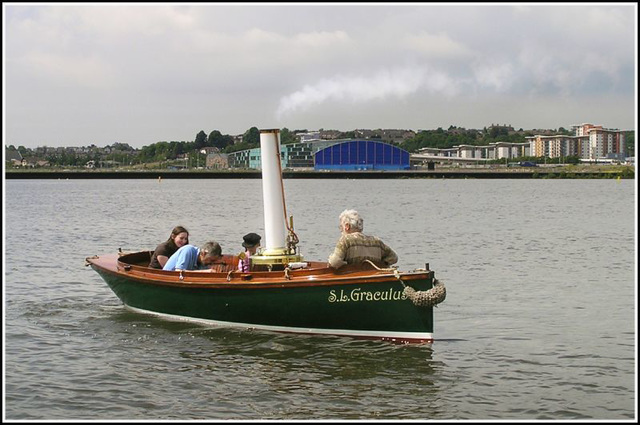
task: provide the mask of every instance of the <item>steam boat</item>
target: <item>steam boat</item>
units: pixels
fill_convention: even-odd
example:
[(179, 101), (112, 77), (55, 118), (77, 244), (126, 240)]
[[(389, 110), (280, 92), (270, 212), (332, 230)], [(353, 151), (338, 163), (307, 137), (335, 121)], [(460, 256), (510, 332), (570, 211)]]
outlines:
[(386, 340), (401, 343), (428, 343), (433, 341), (433, 308), (446, 298), (446, 290), (427, 264), (422, 268), (404, 272), (368, 261), (333, 269), (326, 262), (305, 261), (298, 251), (298, 239), (293, 228), (293, 217), (287, 217), (281, 168), (279, 130), (262, 130), (260, 135), (265, 233), (265, 246), (251, 257), (251, 271), (237, 272), (238, 256), (224, 255), (222, 264), (214, 270), (166, 271), (148, 267), (152, 251), (88, 256), (85, 263), (99, 274), (125, 306), (135, 311), (154, 314), (169, 319), (193, 321), (211, 325), (305, 334), (322, 334)]

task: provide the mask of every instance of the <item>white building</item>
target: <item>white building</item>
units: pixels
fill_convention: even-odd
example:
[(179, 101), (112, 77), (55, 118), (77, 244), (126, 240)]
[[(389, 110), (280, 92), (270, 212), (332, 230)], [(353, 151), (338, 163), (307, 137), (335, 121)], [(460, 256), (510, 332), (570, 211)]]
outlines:
[(425, 155), (449, 158), (474, 159), (482, 160), (507, 159), (520, 157), (531, 156), (529, 143), (496, 142), (485, 146), (465, 145), (460, 145), (445, 149), (433, 148), (423, 148), (419, 150), (419, 155)]

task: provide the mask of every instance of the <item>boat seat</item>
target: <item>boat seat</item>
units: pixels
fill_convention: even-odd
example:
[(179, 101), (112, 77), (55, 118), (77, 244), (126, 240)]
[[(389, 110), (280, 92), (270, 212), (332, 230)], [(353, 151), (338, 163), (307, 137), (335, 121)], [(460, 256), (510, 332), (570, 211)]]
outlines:
[(233, 270), (237, 269), (238, 261), (238, 257), (231, 255), (223, 255), (221, 261), (215, 264), (211, 267), (215, 272), (222, 273), (226, 273)]

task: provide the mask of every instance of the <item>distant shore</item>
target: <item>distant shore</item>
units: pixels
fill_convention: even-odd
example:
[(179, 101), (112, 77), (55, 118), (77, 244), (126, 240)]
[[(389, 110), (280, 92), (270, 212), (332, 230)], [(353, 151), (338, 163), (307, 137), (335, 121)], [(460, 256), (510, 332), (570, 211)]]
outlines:
[[(283, 179), (387, 179), (410, 178), (445, 178), (510, 179), (551, 178), (569, 179), (618, 178), (631, 179), (635, 178), (635, 170), (633, 166), (615, 167), (603, 167), (560, 167), (504, 168), (495, 169), (479, 168), (445, 168), (433, 170), (368, 171), (326, 171), (304, 170), (283, 170)], [(5, 179), (261, 179), (261, 172), (257, 170), (234, 170), (230, 171), (210, 170), (114, 170), (110, 171), (82, 170), (63, 170), (59, 171), (43, 170), (5, 170)]]

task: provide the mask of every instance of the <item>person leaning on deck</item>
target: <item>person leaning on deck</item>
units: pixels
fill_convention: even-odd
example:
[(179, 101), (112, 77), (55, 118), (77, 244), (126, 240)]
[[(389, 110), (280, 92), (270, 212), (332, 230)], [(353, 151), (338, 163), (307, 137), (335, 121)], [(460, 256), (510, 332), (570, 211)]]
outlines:
[(222, 256), (222, 251), (220, 246), (217, 242), (212, 241), (205, 243), (200, 249), (193, 245), (185, 245), (177, 250), (169, 259), (162, 270), (174, 271), (185, 270), (192, 270), (207, 269), (213, 264), (220, 260)]
[(339, 217), (339, 227), (342, 234), (333, 252), (328, 259), (328, 263), (332, 268), (337, 269), (347, 264), (359, 264), (368, 259), (377, 265), (388, 266), (397, 262), (398, 260), (397, 254), (380, 239), (374, 236), (370, 236), (362, 234), (363, 228), (363, 219), (356, 210), (344, 210)]

